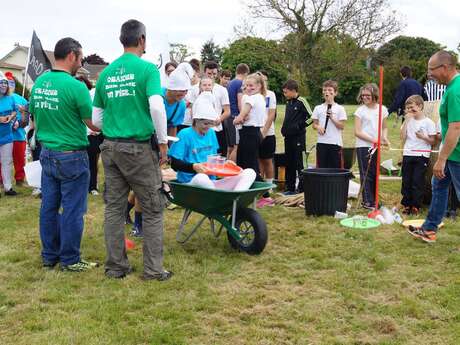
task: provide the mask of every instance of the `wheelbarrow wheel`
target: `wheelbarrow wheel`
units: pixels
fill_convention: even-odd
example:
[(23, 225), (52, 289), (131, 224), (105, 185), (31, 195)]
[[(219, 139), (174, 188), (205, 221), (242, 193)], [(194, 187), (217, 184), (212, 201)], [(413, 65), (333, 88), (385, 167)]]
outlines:
[(237, 230), (242, 238), (238, 241), (227, 231), (228, 240), (232, 248), (246, 252), (247, 254), (254, 255), (260, 254), (265, 248), (268, 238), (266, 223), (257, 211), (249, 208), (241, 208), (243, 209), (238, 209), (235, 224)]

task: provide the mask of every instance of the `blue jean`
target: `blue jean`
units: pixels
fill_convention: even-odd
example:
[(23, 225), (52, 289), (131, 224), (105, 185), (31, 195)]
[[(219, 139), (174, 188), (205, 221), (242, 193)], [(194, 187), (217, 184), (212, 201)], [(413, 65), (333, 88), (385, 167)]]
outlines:
[(452, 183), (458, 198), (460, 195), (460, 162), (448, 161), (446, 162), (445, 173), (445, 177), (442, 179), (432, 178), (432, 199), (427, 217), (422, 227), (423, 229), (427, 230), (438, 231), (438, 226), (441, 222), (447, 210), (449, 190), (450, 183)]
[(84, 224), (83, 218), (87, 208), (87, 197), (90, 175), (87, 151), (62, 152), (49, 150), (42, 147), (40, 158), (42, 169), (41, 181), (42, 199), (40, 214), (40, 234), (42, 245), (42, 258), (44, 263), (53, 264), (59, 262), (63, 265), (70, 265), (80, 261), (80, 247)]

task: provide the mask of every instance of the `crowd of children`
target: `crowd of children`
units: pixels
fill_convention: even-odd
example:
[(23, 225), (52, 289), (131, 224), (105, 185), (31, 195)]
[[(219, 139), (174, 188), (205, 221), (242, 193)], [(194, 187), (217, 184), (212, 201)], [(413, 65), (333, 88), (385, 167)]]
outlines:
[[(275, 125), (277, 102), (275, 93), (268, 89), (268, 75), (264, 70), (251, 74), (246, 64), (237, 65), (235, 78), (231, 80), (231, 71), (222, 71), (216, 62), (206, 62), (200, 75), (200, 65), (196, 60), (189, 63), (169, 63), (165, 65), (166, 81), (163, 90), (163, 98), (167, 117), (168, 135), (179, 136), (180, 142), (172, 144), (169, 154), (173, 169), (178, 170), (178, 179), (189, 183), (197, 173), (199, 184), (211, 186), (215, 184), (212, 180), (203, 182), (204, 163), (207, 156), (218, 153), (251, 172), (244, 186), (254, 179), (272, 183), (275, 175), (273, 161), (276, 149)], [(281, 88), (286, 101), (286, 108), (281, 130), (284, 142), (286, 173), (285, 196), (303, 192), (302, 171), (304, 167), (306, 147), (306, 130), (309, 125), (317, 132), (316, 149), (316, 168), (343, 168), (343, 132), (347, 118), (345, 108), (334, 101), (338, 94), (338, 82), (331, 80), (325, 81), (322, 86), (323, 103), (311, 109), (307, 100), (299, 95), (299, 84), (294, 80), (288, 80)], [(432, 145), (436, 142), (436, 125), (423, 115), (423, 99), (419, 96), (410, 96), (405, 103), (405, 120), (401, 128), (401, 138), (403, 145), (401, 203), (404, 214), (418, 214), (423, 199), (423, 187)], [(379, 106), (379, 90), (377, 85), (369, 83), (361, 87), (357, 99), (359, 106), (354, 113), (354, 129), (356, 153), (362, 187), (362, 208), (375, 209), (376, 155), (377, 134), (380, 125), (382, 129), (382, 145), (389, 145), (387, 124), (388, 110), (382, 106), (382, 122), (378, 124)], [(141, 215), (136, 213), (134, 232), (141, 235)], [(129, 210), (135, 203), (134, 195), (130, 195), (127, 222), (129, 222)], [(10, 186), (8, 176), (4, 174), (8, 194), (14, 192)], [(9, 164), (2, 151), (2, 163)]]

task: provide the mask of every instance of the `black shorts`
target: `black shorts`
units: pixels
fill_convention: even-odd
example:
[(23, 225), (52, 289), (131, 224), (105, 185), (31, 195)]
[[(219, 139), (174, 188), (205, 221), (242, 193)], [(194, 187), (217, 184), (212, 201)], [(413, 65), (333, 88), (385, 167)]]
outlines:
[(259, 159), (270, 159), (274, 158), (274, 156), (276, 149), (276, 139), (275, 135), (269, 135), (271, 136), (266, 136), (261, 143), (259, 147)]
[(236, 145), (237, 145), (237, 135), (235, 126), (233, 123), (234, 118), (231, 116), (224, 120), (224, 122), (225, 132), (227, 145), (228, 147), (232, 147)]

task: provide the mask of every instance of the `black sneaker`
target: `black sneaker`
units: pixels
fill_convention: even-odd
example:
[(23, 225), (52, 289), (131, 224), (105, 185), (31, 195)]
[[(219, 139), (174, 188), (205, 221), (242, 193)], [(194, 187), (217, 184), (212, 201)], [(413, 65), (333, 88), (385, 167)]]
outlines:
[(422, 227), (415, 227), (411, 225), (410, 225), (407, 231), (411, 235), (416, 238), (418, 238), (428, 243), (432, 243), (436, 242), (436, 231), (423, 229)]
[(132, 229), (131, 234), (133, 237), (137, 237), (141, 238), (143, 237), (143, 233), (142, 228), (135, 225), (134, 225)]
[(142, 279), (146, 281), (153, 280), (164, 281), (168, 280), (172, 277), (174, 273), (172, 271), (168, 271), (164, 270), (163, 272), (157, 275), (152, 276), (148, 275), (148, 276), (144, 274), (142, 277)]
[(51, 262), (43, 261), (42, 266), (44, 269), (49, 270), (53, 270), (57, 264), (59, 262)]
[(123, 279), (128, 275), (134, 272), (134, 270), (131, 266), (127, 271), (115, 271), (106, 269), (105, 272), (106, 277), (116, 279)]
[(11, 188), (10, 190), (6, 191), (5, 190), (5, 195), (8, 196), (16, 196), (18, 193)]
[(364, 209), (370, 210), (374, 210), (375, 208), (373, 204), (362, 202), (361, 205)]

